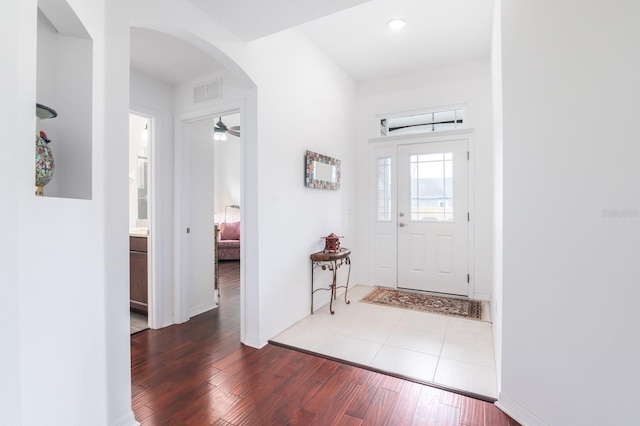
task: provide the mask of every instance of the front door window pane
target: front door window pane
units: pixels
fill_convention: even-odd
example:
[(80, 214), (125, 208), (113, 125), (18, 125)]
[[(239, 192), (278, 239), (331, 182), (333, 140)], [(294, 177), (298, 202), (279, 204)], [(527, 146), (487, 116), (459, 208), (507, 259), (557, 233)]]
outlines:
[(377, 221), (391, 221), (391, 160), (390, 156), (385, 158), (378, 158), (377, 163)]
[(453, 170), (453, 153), (439, 153), (437, 154), (411, 155), (410, 160), (411, 184), (411, 221), (453, 221), (453, 184), (452, 180)]

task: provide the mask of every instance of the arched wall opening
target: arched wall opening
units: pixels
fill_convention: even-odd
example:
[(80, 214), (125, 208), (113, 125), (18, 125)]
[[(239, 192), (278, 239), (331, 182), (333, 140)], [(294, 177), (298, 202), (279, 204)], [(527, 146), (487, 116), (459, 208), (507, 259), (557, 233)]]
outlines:
[[(155, 172), (156, 176), (164, 176), (164, 182), (153, 186), (155, 199), (160, 201), (154, 205), (160, 215), (171, 216), (171, 220), (166, 219), (156, 226), (156, 232), (163, 233), (164, 237), (153, 239), (151, 244), (163, 244), (154, 251), (164, 257), (152, 263), (157, 266), (169, 261), (173, 266), (172, 270), (157, 271), (151, 274), (156, 287), (162, 286), (161, 282), (170, 283), (163, 288), (156, 289), (153, 294), (164, 294), (165, 309), (154, 310), (156, 328), (189, 320), (189, 315), (186, 264), (188, 254), (185, 230), (188, 226), (185, 210), (186, 196), (184, 175), (188, 168), (184, 148), (185, 126), (190, 122), (232, 110), (240, 111), (242, 132), (241, 145), (241, 201), (240, 220), (242, 224), (241, 261), (241, 341), (251, 346), (259, 346), (257, 338), (250, 337), (258, 335), (258, 307), (257, 204), (257, 160), (255, 155), (246, 155), (257, 151), (257, 112), (256, 85), (241, 66), (232, 58), (211, 42), (196, 34), (156, 21), (131, 20), (130, 27), (147, 29), (169, 35), (196, 47), (223, 65), (222, 89), (223, 97), (201, 105), (188, 105), (186, 92), (192, 90), (191, 81), (176, 85), (174, 89), (173, 109), (170, 117), (164, 117), (172, 124), (166, 128), (165, 135), (155, 148), (157, 157), (165, 158)], [(225, 76), (232, 76), (234, 90), (225, 90)], [(140, 105), (139, 101), (134, 100), (132, 95), (131, 104)], [(134, 72), (132, 71), (132, 86), (134, 83)], [(170, 214), (166, 211), (170, 206), (172, 210)], [(130, 87), (132, 94), (135, 88)]]

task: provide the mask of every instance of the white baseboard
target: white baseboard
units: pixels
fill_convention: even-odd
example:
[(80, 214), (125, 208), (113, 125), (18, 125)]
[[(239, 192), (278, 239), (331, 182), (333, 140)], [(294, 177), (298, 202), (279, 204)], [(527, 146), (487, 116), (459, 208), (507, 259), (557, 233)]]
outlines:
[(262, 341), (256, 336), (245, 336), (244, 341), (243, 339), (241, 343), (247, 346), (252, 347), (257, 349), (261, 349), (269, 343), (266, 341)]
[(500, 392), (499, 397), (495, 404), (497, 407), (515, 420), (524, 426), (549, 426), (549, 424), (521, 405), (516, 401), (507, 396), (502, 392)]
[(211, 301), (206, 303), (192, 307), (191, 306), (190, 313), (190, 317), (193, 317), (213, 309), (217, 307), (217, 306), (214, 301)]
[(471, 298), (475, 300), (485, 301), (489, 302), (491, 299), (490, 295), (489, 294), (481, 293), (474, 293), (472, 297)]
[(112, 423), (111, 426), (139, 426), (140, 424), (135, 418), (133, 411), (130, 411), (130, 412), (124, 415), (119, 419)]
[(174, 317), (171, 315), (163, 318), (162, 317), (161, 323), (158, 328), (163, 328), (174, 324)]

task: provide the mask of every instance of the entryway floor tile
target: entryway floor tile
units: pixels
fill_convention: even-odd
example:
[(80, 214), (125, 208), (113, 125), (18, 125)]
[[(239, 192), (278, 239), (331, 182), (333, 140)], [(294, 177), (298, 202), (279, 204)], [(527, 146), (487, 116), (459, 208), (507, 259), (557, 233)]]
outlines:
[(358, 301), (371, 291), (373, 287), (355, 286), (349, 289), (350, 304), (345, 304), (339, 295), (334, 304), (335, 315), (331, 315), (327, 304), (271, 340), (294, 347), (414, 379), (423, 382), (431, 382), (463, 391), (470, 392), (492, 398), (497, 398), (496, 372), (491, 323), (363, 303)]

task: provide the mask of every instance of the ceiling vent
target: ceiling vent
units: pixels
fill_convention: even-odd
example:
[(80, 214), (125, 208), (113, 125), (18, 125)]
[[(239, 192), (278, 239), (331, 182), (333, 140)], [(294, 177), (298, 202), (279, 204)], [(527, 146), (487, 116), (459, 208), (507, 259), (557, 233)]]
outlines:
[(213, 100), (222, 98), (222, 82), (220, 78), (216, 80), (212, 81), (199, 85), (194, 88), (194, 103), (201, 103)]

